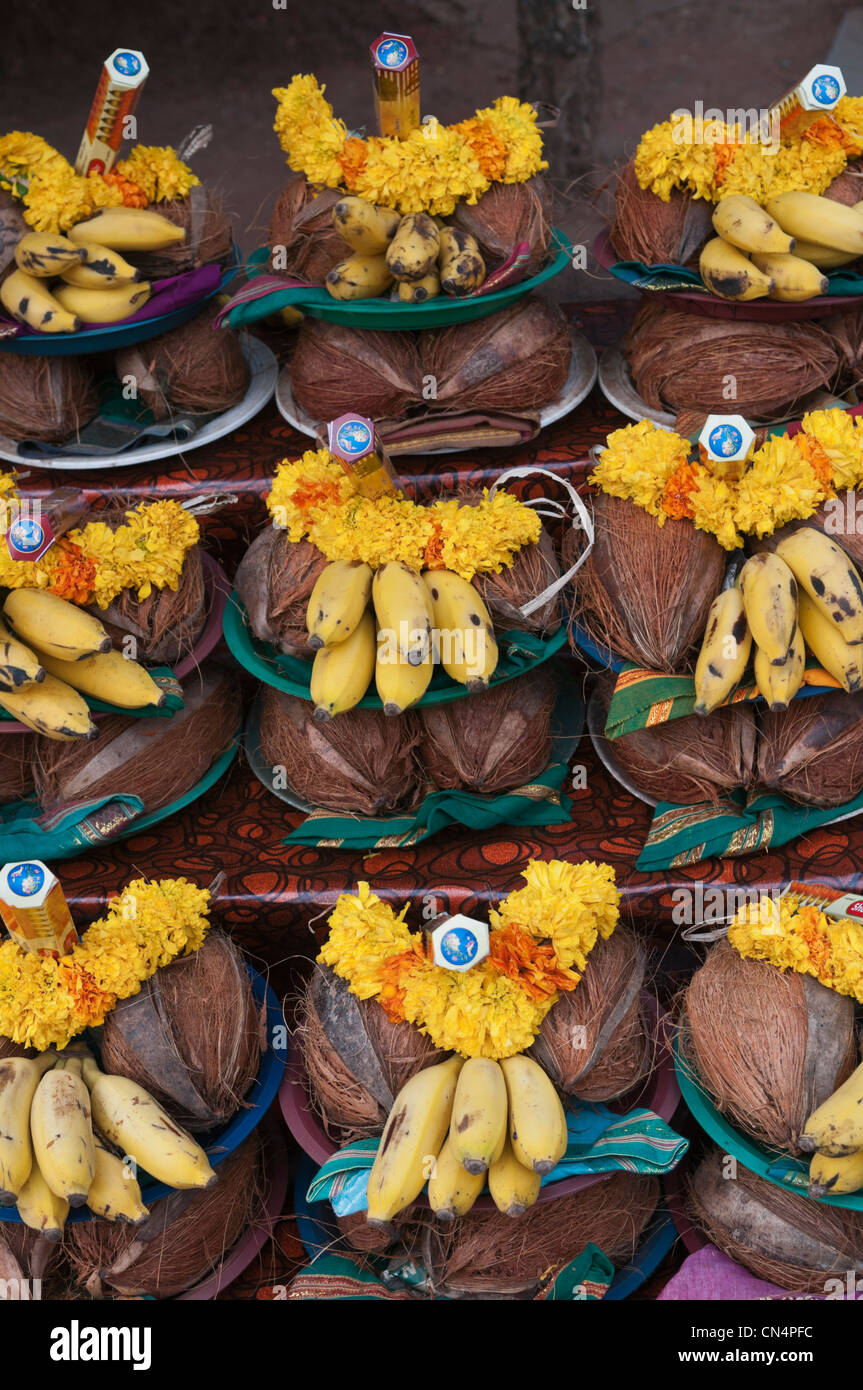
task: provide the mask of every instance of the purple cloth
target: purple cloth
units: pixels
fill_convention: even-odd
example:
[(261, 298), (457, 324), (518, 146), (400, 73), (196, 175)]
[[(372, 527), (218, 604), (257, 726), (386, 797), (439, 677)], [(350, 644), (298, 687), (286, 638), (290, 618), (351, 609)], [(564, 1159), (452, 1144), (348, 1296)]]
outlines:
[[(729, 1258), (713, 1245), (709, 1245), (688, 1256), (679, 1270), (658, 1295), (658, 1301), (738, 1301), (781, 1300), (823, 1300), (827, 1295), (808, 1295), (791, 1293), (758, 1278)], [(847, 1290), (840, 1295), (838, 1286), (831, 1302), (848, 1297)], [(858, 1302), (863, 1297), (863, 1280), (855, 1297)]]
[[(152, 282), (152, 294), (146, 304), (134, 314), (119, 322), (108, 324), (84, 324), (79, 332), (84, 333), (104, 328), (121, 328), (134, 323), (146, 321), (174, 312), (198, 301), (203, 300), (216, 291), (221, 282), (223, 271), (219, 264), (209, 264), (174, 276)], [(24, 325), (15, 324), (13, 320), (8, 320), (10, 327), (15, 327), (19, 331), (13, 336), (46, 336)]]

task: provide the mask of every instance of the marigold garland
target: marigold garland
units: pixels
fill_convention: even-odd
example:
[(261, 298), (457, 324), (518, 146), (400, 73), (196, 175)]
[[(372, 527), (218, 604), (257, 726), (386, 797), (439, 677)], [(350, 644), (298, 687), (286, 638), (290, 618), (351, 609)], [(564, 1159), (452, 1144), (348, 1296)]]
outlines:
[(490, 916), (490, 955), (465, 973), (440, 969), (426, 956), (422, 936), (412, 933), (404, 920), (406, 907), (398, 915), (361, 881), (356, 896), (341, 895), (329, 919), (329, 936), (317, 959), (349, 983), (349, 990), (361, 999), (376, 998), (392, 1021), (408, 1021), (432, 1039), (437, 1047), (467, 1056), (509, 1057), (530, 1046), (559, 993), (576, 987), (587, 958), (599, 935), (608, 938), (617, 923), (619, 898), (611, 865), (531, 861), (522, 875), (526, 886), (510, 894)]
[(58, 960), (25, 950), (10, 939), (0, 945), (0, 1034), (21, 1045), (32, 1046), (42, 1051), (50, 1047), (62, 1048), (86, 1028), (100, 1025), (118, 1001), (138, 993), (143, 982), (178, 956), (190, 954), (201, 946), (208, 932), (209, 892), (181, 878), (148, 882), (142, 879), (133, 881), (109, 905), (105, 916), (93, 922), (69, 955)]
[(374, 568), (391, 561), (401, 561), (415, 569), (448, 568), (470, 580), (476, 572), (500, 572), (522, 546), (539, 541), (541, 522), (536, 512), (503, 490), (490, 497), (486, 489), (477, 505), (463, 505), (456, 499), (440, 500), (424, 507), (400, 495), (370, 500), (358, 495), (349, 476), (326, 450), (308, 451), (298, 460), (280, 462), (266, 504), (276, 526), (287, 531), (290, 540), (310, 539), (329, 560), (360, 560)]
[(668, 517), (691, 519), (697, 528), (712, 533), (726, 550), (741, 546), (745, 535), (766, 536), (791, 521), (808, 518), (824, 500), (863, 484), (863, 427), (859, 418), (839, 409), (812, 411), (804, 417), (801, 431), (793, 436), (773, 435), (754, 454), (740, 481), (717, 477), (699, 461), (690, 460), (691, 442), (646, 420), (612, 432), (589, 480), (611, 496), (630, 500), (657, 518), (660, 527)]
[(748, 905), (739, 911), (729, 929), (728, 940), (741, 956), (768, 962), (783, 971), (789, 969), (812, 976), (826, 986), (863, 1004), (863, 924), (846, 918), (838, 919), (829, 917), (814, 906), (801, 905), (797, 896), (787, 894), (775, 901)]
[(506, 183), (524, 182), (548, 166), (542, 157), (542, 140), (533, 106), (511, 97), (499, 97), (491, 107), (476, 111), (474, 117), (448, 128), (433, 119), (403, 139), (374, 136), (364, 140), (349, 134), (346, 124), (335, 115), (314, 75), (294, 75), (288, 87), (272, 90), (278, 104), (274, 127), (291, 169), (304, 174), (311, 184), (345, 189), (374, 203), (395, 209), (404, 214), (426, 211), (434, 215), (450, 215), (460, 199), (474, 204), (494, 179)]

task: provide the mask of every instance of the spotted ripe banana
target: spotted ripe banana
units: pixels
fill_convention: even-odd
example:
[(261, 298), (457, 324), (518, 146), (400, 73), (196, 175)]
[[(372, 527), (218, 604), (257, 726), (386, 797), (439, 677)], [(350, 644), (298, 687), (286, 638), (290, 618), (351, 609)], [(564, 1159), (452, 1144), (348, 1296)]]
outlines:
[(46, 654), (41, 658), (48, 673), (82, 693), (125, 709), (137, 709), (152, 705), (160, 708), (165, 702), (165, 694), (141, 665), (125, 657), (121, 651), (115, 649), (107, 652), (94, 654), (75, 661), (62, 661)]
[(770, 662), (760, 648), (756, 648), (754, 663), (754, 673), (758, 689), (772, 711), (784, 711), (802, 685), (805, 671), (805, 646), (801, 630), (798, 623), (786, 660), (782, 663)]
[(47, 288), (44, 280), (32, 276), (21, 270), (14, 270), (0, 285), (0, 303), (14, 319), (38, 331), (48, 333), (72, 333), (80, 329), (80, 319), (73, 313), (69, 312)]
[(499, 654), (492, 620), (487, 608), (475, 587), (459, 575), (447, 570), (424, 571), (422, 577), (430, 597), (439, 651), (439, 660), (449, 676), (472, 691), (485, 690), (497, 666)]
[(532, 1168), (526, 1167), (516, 1158), (511, 1142), (507, 1140), (502, 1155), (492, 1165), (488, 1173), (489, 1190), (496, 1207), (504, 1214), (513, 1217), (521, 1216), (538, 1198), (541, 1186), (541, 1175)]
[(783, 302), (797, 302), (826, 294), (829, 287), (827, 278), (818, 267), (796, 254), (766, 253), (753, 253), (752, 262), (775, 283), (770, 295), (772, 299)]
[(738, 587), (734, 585), (720, 592), (709, 609), (704, 637), (695, 669), (695, 713), (707, 715), (730, 698), (742, 678), (750, 657), (752, 641), (745, 615), (742, 596)]
[(335, 229), (352, 250), (364, 256), (377, 255), (385, 253), (397, 231), (401, 220), (400, 215), (395, 211), (375, 205), (360, 197), (346, 196), (338, 201), (333, 208), (333, 222)]
[(441, 235), (435, 220), (423, 211), (403, 217), (386, 253), (387, 266), (393, 278), (399, 281), (414, 281), (422, 279), (434, 269), (440, 252)]
[(752, 197), (737, 194), (724, 197), (716, 203), (712, 217), (713, 226), (718, 235), (742, 251), (749, 253), (788, 253), (794, 250), (794, 238), (788, 235), (770, 215)]
[(55, 740), (96, 739), (98, 731), (90, 716), (89, 708), (81, 695), (65, 683), (47, 674), (42, 681), (7, 692), (0, 692), (0, 706), (16, 719), (38, 733)]
[(80, 264), (83, 258), (82, 249), (63, 235), (49, 233), (31, 232), (24, 235), (15, 247), (14, 258), (19, 268), (28, 274), (37, 278), (50, 278), (58, 276), (75, 264)]
[(778, 543), (776, 553), (791, 569), (798, 583), (806, 592), (823, 615), (835, 624), (845, 641), (853, 645), (863, 642), (863, 583), (857, 570), (845, 552), (821, 531), (810, 527), (802, 527)]
[(799, 1147), (804, 1152), (819, 1152), (834, 1157), (847, 1157), (863, 1148), (863, 1065), (860, 1065), (844, 1083), (808, 1117), (802, 1133), (799, 1138)]
[(863, 254), (863, 215), (853, 207), (849, 207), (825, 197), (802, 191), (790, 191), (778, 195), (767, 203), (767, 211), (789, 235), (837, 250), (859, 255)]
[(314, 718), (322, 722), (354, 708), (366, 694), (375, 669), (376, 650), (374, 621), (370, 612), (366, 611), (349, 637), (337, 644), (322, 648), (315, 654), (310, 681), (310, 696), (315, 707)]
[(186, 238), (186, 230), (160, 214), (148, 209), (137, 209), (120, 206), (100, 209), (88, 219), (73, 226), (68, 233), (69, 239), (78, 244), (96, 243), (117, 251), (156, 251), (184, 242)]
[(16, 1206), (22, 1222), (31, 1229), (38, 1232), (44, 1239), (53, 1243), (61, 1241), (70, 1203), (52, 1191), (41, 1172), (35, 1160), (29, 1176), (18, 1196)]
[(424, 1069), (410, 1078), (397, 1095), (387, 1120), (369, 1177), (367, 1219), (370, 1224), (387, 1226), (394, 1217), (418, 1197), (433, 1170), (434, 1161), (439, 1156), (449, 1129), (454, 1095), (462, 1060), (456, 1055), (446, 1061)]
[(440, 249), (438, 264), (441, 287), (446, 294), (453, 296), (466, 295), (479, 288), (485, 279), (486, 269), (476, 241), (470, 234), (459, 228), (447, 226), (440, 233)]
[(382, 564), (375, 573), (372, 588), (372, 597), (379, 633), (392, 643), (397, 643), (401, 659), (413, 665), (424, 665), (432, 650), (432, 632), (434, 617), (429, 591), (418, 573), (402, 562), (394, 561)]
[(0, 1205), (7, 1206), (14, 1204), (31, 1171), (33, 1156), (30, 1128), (30, 1111), (33, 1097), (43, 1073), (56, 1063), (56, 1054), (47, 1052), (34, 1059), (19, 1057), (0, 1058)]
[(548, 1075), (534, 1060), (522, 1054), (500, 1061), (507, 1088), (509, 1116), (509, 1136), (515, 1158), (525, 1167), (542, 1176), (554, 1168), (567, 1150), (567, 1127), (564, 1109)]
[(45, 677), (45, 669), (37, 656), (24, 644), (17, 640), (9, 630), (0, 621), (0, 691), (10, 691), (43, 681)]
[(438, 296), (441, 291), (441, 283), (437, 270), (433, 270), (417, 281), (399, 281), (399, 300), (408, 303), (421, 303)]
[(315, 583), (308, 602), (306, 620), (309, 635), (308, 646), (314, 650), (342, 642), (355, 630), (367, 608), (371, 594), (373, 574), (369, 566), (359, 561), (336, 561), (329, 564), (322, 570)]
[(794, 254), (804, 259), (822, 270), (828, 270), (848, 264), (858, 258), (856, 253), (852, 253), (840, 251), (797, 238)]
[(775, 286), (773, 280), (757, 268), (744, 253), (719, 236), (708, 241), (701, 252), (699, 270), (706, 287), (717, 296), (731, 301), (746, 302), (769, 295)]
[(854, 1193), (863, 1188), (863, 1149), (842, 1157), (834, 1157), (817, 1152), (813, 1155), (810, 1166), (808, 1195), (813, 1198)]
[(151, 296), (151, 285), (146, 282), (99, 288), (83, 288), (74, 283), (62, 282), (55, 288), (55, 295), (61, 306), (87, 324), (121, 322), (145, 306)]
[(739, 581), (747, 622), (752, 638), (768, 661), (779, 663), (786, 661), (797, 627), (797, 585), (791, 569), (777, 554), (759, 552), (749, 558), (741, 570)]
[(85, 1204), (95, 1173), (95, 1151), (89, 1094), (81, 1075), (81, 1059), (68, 1057), (59, 1061), (55, 1067), (44, 1074), (38, 1084), (32, 1100), (30, 1119), (34, 1158), (45, 1181), (53, 1193), (75, 1207)]
[(474, 1057), (467, 1059), (458, 1077), (453, 1107), (450, 1140), (456, 1160), (472, 1175), (481, 1175), (501, 1156), (507, 1135), (508, 1104), (506, 1083), (500, 1065), (492, 1058)]
[(418, 665), (409, 663), (401, 656), (397, 641), (388, 636), (378, 636), (375, 669), (375, 685), (385, 715), (394, 717), (401, 714), (420, 700), (428, 689), (434, 670), (434, 663), (431, 653)]
[(149, 1209), (142, 1203), (140, 1187), (130, 1167), (108, 1148), (97, 1133), (94, 1137), (95, 1151), (95, 1171), (93, 1181), (87, 1195), (87, 1206), (94, 1215), (105, 1220), (133, 1224), (139, 1224), (149, 1216)]
[(41, 653), (63, 660), (75, 661), (98, 652), (111, 651), (112, 641), (102, 624), (94, 617), (75, 605), (45, 590), (28, 588), (9, 591), (3, 610), (7, 622), (17, 638)]
[(393, 278), (384, 255), (366, 256), (354, 254), (330, 270), (325, 277), (325, 287), (333, 298), (343, 301), (351, 301), (380, 296), (392, 285)]
[(823, 669), (841, 684), (846, 691), (854, 692), (863, 688), (863, 644), (850, 645), (845, 640), (837, 626), (824, 615), (805, 590), (798, 587), (798, 620), (805, 642)]
[(456, 1156), (451, 1129), (435, 1161), (432, 1175), (428, 1183), (428, 1203), (439, 1220), (448, 1222), (466, 1214), (472, 1207), (485, 1186), (486, 1176), (484, 1171), (475, 1175), (470, 1174)]
[(122, 257), (118, 252), (97, 243), (89, 242), (78, 247), (82, 259), (62, 273), (61, 277), (65, 282), (80, 288), (100, 289), (124, 286), (141, 281), (141, 271)]

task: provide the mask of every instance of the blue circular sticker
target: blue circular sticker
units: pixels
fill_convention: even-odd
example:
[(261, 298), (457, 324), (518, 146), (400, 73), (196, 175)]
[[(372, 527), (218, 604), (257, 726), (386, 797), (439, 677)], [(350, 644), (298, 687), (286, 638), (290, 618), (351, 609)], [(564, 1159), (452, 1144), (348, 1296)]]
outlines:
[(476, 935), (468, 929), (458, 926), (447, 931), (440, 940), (440, 948), (441, 954), (446, 962), (451, 965), (466, 965), (471, 963), (477, 955), (478, 947), (478, 941)]
[(712, 456), (728, 458), (737, 454), (743, 445), (743, 437), (741, 431), (735, 426), (728, 424), (723, 424), (713, 428), (708, 437), (708, 446)]
[(823, 74), (814, 80), (811, 87), (812, 98), (820, 105), (831, 106), (840, 98), (840, 86), (836, 78), (828, 74)]
[(344, 422), (338, 429), (336, 435), (336, 442), (345, 454), (355, 456), (366, 452), (372, 444), (372, 432), (368, 425), (358, 419)]
[(8, 885), (13, 892), (22, 897), (30, 897), (39, 892), (45, 882), (45, 872), (39, 864), (25, 862), (16, 865), (9, 872), (7, 876)]
[(43, 528), (35, 521), (29, 518), (20, 518), (12, 524), (7, 534), (12, 544), (18, 551), (27, 552), (36, 551), (42, 545), (44, 538)]
[(121, 74), (125, 76), (136, 76), (141, 70), (141, 63), (139, 57), (134, 52), (124, 51), (120, 51), (115, 56), (113, 60), (115, 69)]
[(406, 44), (400, 40), (394, 39), (387, 39), (378, 45), (376, 52), (376, 58), (384, 66), (388, 68), (398, 68), (405, 63), (408, 57), (408, 49)]

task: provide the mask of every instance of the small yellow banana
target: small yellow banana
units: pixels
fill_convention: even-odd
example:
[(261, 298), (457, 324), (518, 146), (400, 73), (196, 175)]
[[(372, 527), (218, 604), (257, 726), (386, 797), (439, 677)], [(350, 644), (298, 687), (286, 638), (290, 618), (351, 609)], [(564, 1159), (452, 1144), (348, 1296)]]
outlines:
[(704, 637), (695, 670), (695, 713), (707, 715), (730, 698), (742, 678), (750, 657), (752, 641), (746, 620), (741, 592), (736, 585), (722, 591), (714, 601), (709, 612)]
[(858, 254), (840, 251), (797, 238), (795, 249), (796, 255), (823, 270), (833, 269), (850, 263), (858, 258)]
[(846, 206), (828, 198), (803, 191), (790, 191), (779, 195), (767, 202), (767, 211), (785, 231), (796, 238), (857, 255), (863, 254), (863, 215), (854, 208)]
[(440, 249), (440, 232), (433, 218), (426, 213), (420, 212), (403, 217), (386, 252), (386, 260), (391, 276), (397, 280), (420, 280), (434, 269)]
[(828, 279), (816, 265), (795, 254), (753, 253), (752, 258), (754, 264), (774, 281), (774, 287), (770, 294), (771, 299), (783, 302), (798, 302), (826, 294), (829, 287)]
[(450, 1140), (456, 1160), (472, 1175), (482, 1174), (501, 1156), (507, 1135), (508, 1104), (506, 1083), (500, 1065), (492, 1058), (475, 1057), (467, 1059), (459, 1075), (453, 1106)]
[(797, 627), (797, 585), (792, 570), (778, 554), (760, 552), (750, 557), (741, 570), (739, 581), (747, 623), (752, 637), (766, 660), (779, 663), (786, 661)]
[(76, 315), (84, 323), (111, 323), (123, 321), (143, 307), (150, 300), (151, 286), (146, 282), (97, 289), (83, 288), (76, 284), (63, 282), (59, 284), (55, 291), (56, 298), (63, 308)]
[(75, 1207), (84, 1204), (93, 1181), (95, 1170), (95, 1153), (89, 1095), (81, 1075), (80, 1059), (67, 1058), (60, 1060), (54, 1068), (43, 1075), (33, 1096), (30, 1118), (34, 1157), (43, 1178), (53, 1193)]
[(429, 1204), (439, 1220), (448, 1222), (466, 1214), (473, 1206), (485, 1184), (486, 1178), (485, 1171), (475, 1175), (470, 1174), (456, 1156), (451, 1130), (434, 1163), (434, 1169), (428, 1184), (428, 1194)]
[(509, 1110), (509, 1135), (514, 1155), (521, 1164), (540, 1175), (550, 1172), (565, 1154), (568, 1140), (565, 1112), (548, 1074), (533, 1059), (521, 1054), (500, 1061), (506, 1084)]
[(757, 268), (744, 253), (720, 237), (716, 237), (707, 242), (701, 253), (699, 267), (705, 286), (717, 296), (732, 301), (747, 302), (770, 294), (774, 287), (774, 281)]
[(795, 249), (794, 238), (788, 235), (768, 213), (751, 197), (744, 195), (731, 195), (720, 199), (715, 206), (712, 218), (713, 226), (718, 235), (742, 251), (749, 253), (789, 253)]
[(62, 1237), (70, 1203), (51, 1190), (34, 1159), (30, 1174), (18, 1195), (16, 1206), (21, 1220), (26, 1226), (40, 1234), (44, 1239), (53, 1243), (59, 1242)]
[(42, 681), (10, 691), (0, 693), (0, 706), (16, 719), (37, 733), (55, 740), (96, 739), (98, 731), (90, 716), (89, 708), (81, 695), (65, 683), (47, 674)]
[(823, 669), (841, 684), (846, 691), (853, 692), (863, 688), (863, 644), (848, 644), (837, 627), (812, 600), (801, 586), (798, 590), (798, 620), (805, 642)]
[(759, 647), (755, 649), (754, 672), (758, 690), (773, 711), (785, 710), (802, 685), (805, 671), (805, 644), (798, 624), (785, 662), (778, 663), (769, 661)]
[(421, 665), (426, 662), (432, 650), (432, 632), (434, 617), (431, 599), (427, 587), (418, 573), (402, 562), (394, 561), (382, 564), (375, 573), (372, 588), (372, 598), (380, 637), (397, 644), (401, 658), (410, 664)]
[(422, 577), (430, 597), (440, 662), (450, 677), (473, 692), (487, 689), (489, 681), (497, 666), (499, 654), (492, 619), (484, 602), (475, 587), (460, 576), (449, 570), (423, 571)]
[(18, 1057), (0, 1058), (0, 1206), (12, 1205), (30, 1175), (33, 1157), (30, 1129), (30, 1113), (33, 1096), (44, 1072), (57, 1061), (54, 1052), (47, 1052), (34, 1059)]
[(160, 708), (165, 702), (165, 694), (141, 665), (125, 657), (120, 650), (94, 654), (75, 661), (62, 661), (46, 654), (41, 658), (48, 673), (86, 695), (126, 709), (137, 709), (152, 705)]
[(863, 1065), (860, 1065), (836, 1091), (809, 1116), (799, 1139), (799, 1147), (804, 1152), (818, 1151), (831, 1157), (847, 1157), (863, 1149)]
[(845, 552), (820, 530), (810, 527), (802, 527), (778, 543), (776, 555), (790, 567), (798, 583), (807, 593), (821, 613), (837, 627), (845, 641), (853, 645), (863, 642), (863, 583), (857, 570)]
[(107, 1147), (97, 1133), (94, 1137), (95, 1151), (95, 1171), (93, 1181), (87, 1195), (87, 1205), (93, 1215), (108, 1221), (135, 1224), (139, 1224), (149, 1216), (149, 1209), (142, 1203), (140, 1187), (129, 1165), (125, 1163)]
[(447, 226), (441, 231), (438, 265), (441, 287), (445, 293), (452, 296), (465, 295), (479, 288), (485, 278), (485, 265), (476, 240), (468, 233), (459, 228)]
[(863, 1188), (863, 1149), (842, 1157), (833, 1157), (817, 1152), (813, 1155), (810, 1165), (810, 1181), (808, 1192), (810, 1197), (817, 1198), (824, 1196), (842, 1195), (856, 1192)]
[(187, 233), (184, 229), (160, 214), (148, 209), (137, 209), (120, 206), (100, 209), (88, 219), (77, 224), (69, 230), (68, 237), (76, 244), (94, 243), (119, 251), (158, 251), (185, 241)]
[(111, 638), (98, 620), (75, 605), (45, 590), (30, 588), (9, 591), (3, 610), (7, 622), (17, 638), (41, 653), (63, 660), (74, 661), (97, 652), (106, 652), (112, 649)]
[(46, 671), (39, 659), (29, 647), (17, 640), (7, 628), (0, 621), (0, 691), (11, 691), (44, 680)]
[(399, 300), (408, 303), (421, 303), (431, 298), (437, 297), (441, 291), (441, 283), (437, 270), (433, 270), (419, 280), (399, 282)]
[(80, 288), (100, 289), (126, 286), (141, 281), (140, 270), (128, 262), (117, 252), (99, 244), (90, 242), (81, 244), (78, 249), (82, 260), (62, 273), (61, 277), (65, 282)]
[(53, 333), (72, 333), (80, 329), (80, 319), (73, 313), (69, 312), (47, 288), (44, 281), (21, 270), (15, 270), (0, 285), (0, 302), (13, 318), (40, 332)]
[(393, 278), (384, 255), (366, 256), (354, 254), (330, 270), (325, 277), (325, 288), (334, 299), (349, 301), (381, 296), (392, 284)]
[(415, 665), (408, 662), (401, 655), (397, 642), (387, 637), (378, 636), (375, 669), (375, 685), (385, 715), (395, 717), (417, 703), (427, 691), (434, 671), (434, 664), (431, 651), (422, 663)]
[(15, 248), (14, 259), (19, 268), (28, 274), (37, 278), (51, 278), (60, 275), (72, 266), (81, 262), (83, 258), (83, 251), (73, 242), (60, 234), (31, 232), (22, 237)]
[(507, 1140), (502, 1154), (492, 1165), (488, 1173), (488, 1183), (491, 1196), (498, 1210), (511, 1217), (521, 1216), (538, 1198), (541, 1188), (541, 1175), (534, 1170), (520, 1163), (516, 1157), (511, 1142)]
[(315, 583), (308, 602), (306, 620), (309, 637), (308, 645), (313, 650), (340, 643), (350, 636), (359, 624), (368, 606), (372, 585), (372, 572), (369, 566), (359, 561), (336, 561), (329, 564), (322, 570)]
[(450, 1123), (454, 1095), (462, 1060), (456, 1055), (449, 1059), (418, 1072), (401, 1088), (390, 1111), (369, 1177), (367, 1219), (370, 1224), (387, 1226), (393, 1217), (415, 1200), (434, 1171), (434, 1164), (443, 1146)]
[(366, 611), (349, 637), (337, 644), (322, 648), (315, 654), (310, 681), (310, 696), (315, 707), (314, 718), (319, 721), (326, 721), (355, 707), (366, 694), (374, 672), (376, 652), (374, 621), (370, 612)]
[(397, 212), (377, 206), (357, 196), (346, 196), (338, 201), (333, 208), (333, 222), (335, 229), (352, 250), (364, 256), (385, 254), (397, 230), (401, 219)]

